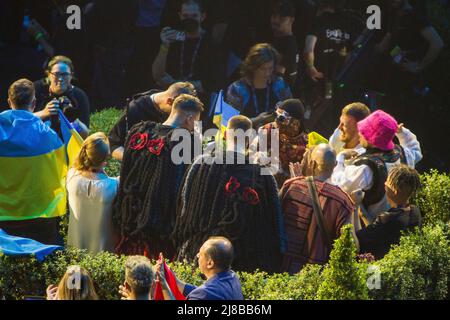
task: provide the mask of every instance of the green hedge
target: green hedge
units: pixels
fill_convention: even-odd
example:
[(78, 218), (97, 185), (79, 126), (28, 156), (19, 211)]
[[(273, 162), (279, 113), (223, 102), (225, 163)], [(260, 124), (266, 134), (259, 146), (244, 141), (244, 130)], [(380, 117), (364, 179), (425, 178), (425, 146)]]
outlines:
[[(396, 246), (386, 257), (374, 264), (380, 271), (381, 288), (374, 290), (369, 290), (366, 283), (369, 276), (367, 272), (369, 263), (357, 261), (355, 246), (348, 226), (344, 228), (341, 238), (335, 242), (329, 265), (323, 267), (308, 265), (299, 274), (292, 276), (285, 274), (268, 275), (264, 272), (246, 273), (239, 273), (245, 298), (251, 300), (304, 300), (383, 299), (447, 299), (450, 273), (450, 256), (448, 235), (440, 225), (426, 227), (402, 238), (400, 245)], [(89, 270), (93, 277), (99, 296), (103, 299), (114, 300), (120, 298), (117, 292), (117, 287), (124, 282), (124, 258), (108, 253), (91, 255), (81, 250), (70, 248), (63, 251), (55, 252), (42, 263), (38, 263), (35, 258), (19, 258), (0, 256), (0, 291), (6, 299), (22, 299), (24, 295), (44, 295), (47, 285), (58, 283), (68, 266), (78, 264)], [(171, 267), (181, 280), (197, 285), (202, 283), (199, 271), (191, 264), (173, 263)]]
[[(335, 242), (329, 265), (325, 266), (308, 265), (297, 275), (280, 274), (270, 275), (263, 272), (247, 273), (239, 273), (245, 298), (251, 300), (265, 300), (269, 299), (290, 300), (347, 299), (448, 299), (450, 279), (450, 175), (434, 171), (422, 175), (422, 187), (415, 200), (425, 218), (425, 228), (402, 237), (400, 245), (394, 247), (385, 258), (372, 264), (380, 273), (380, 289), (368, 290), (366, 280), (369, 276), (369, 264), (356, 258), (355, 247), (348, 226), (344, 231), (341, 238)], [(93, 255), (81, 250), (69, 248), (64, 251), (59, 251), (48, 257), (43, 263), (39, 263), (33, 258), (13, 258), (0, 255), (0, 299), (3, 294), (8, 299), (22, 299), (24, 295), (44, 295), (47, 285), (58, 283), (68, 266), (78, 264), (89, 270), (93, 276), (100, 298), (109, 300), (120, 299), (116, 289), (124, 280), (124, 258), (108, 253)], [(110, 109), (93, 115), (91, 119), (92, 132), (102, 131), (108, 132), (120, 116), (122, 111)], [(192, 265), (174, 262), (171, 266), (181, 280), (198, 285), (202, 283), (199, 271)], [(119, 174), (119, 164), (112, 160), (108, 167), (108, 173), (113, 176)], [(63, 231), (67, 226), (67, 221), (63, 222)]]

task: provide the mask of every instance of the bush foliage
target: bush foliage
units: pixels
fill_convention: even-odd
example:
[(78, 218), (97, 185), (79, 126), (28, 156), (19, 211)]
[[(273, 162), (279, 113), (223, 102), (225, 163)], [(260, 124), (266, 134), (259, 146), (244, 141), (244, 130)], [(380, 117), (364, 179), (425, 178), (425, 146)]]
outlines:
[[(449, 299), (450, 271), (450, 176), (433, 171), (422, 176), (422, 187), (415, 199), (425, 218), (425, 227), (402, 237), (400, 244), (396, 246), (381, 260), (375, 262), (373, 266), (380, 271), (380, 289), (369, 290), (366, 284), (369, 275), (367, 262), (358, 262), (355, 245), (348, 226), (344, 228), (340, 239), (335, 242), (330, 261), (327, 266), (309, 265), (305, 267), (297, 275), (279, 274), (269, 275), (263, 272), (247, 273), (238, 273), (241, 280), (244, 297), (250, 300), (266, 300), (369, 299)], [(0, 299), (3, 295), (7, 299), (21, 299), (26, 295), (44, 296), (46, 287), (50, 284), (57, 284), (69, 265), (80, 265), (88, 269), (94, 280), (100, 298), (110, 300), (120, 299), (117, 288), (124, 280), (124, 258), (108, 253), (92, 255), (82, 250), (69, 248), (53, 253), (41, 264), (34, 258), (8, 257), (0, 254)], [(111, 109), (92, 115), (91, 127), (92, 133), (100, 131), (108, 133), (123, 112)], [(198, 286), (203, 282), (198, 268), (190, 264), (177, 262), (169, 264), (180, 279)], [(115, 176), (119, 174), (119, 163), (111, 160), (107, 170), (110, 175)]]
[[(368, 264), (357, 260), (355, 247), (348, 226), (344, 228), (341, 238), (335, 242), (330, 261), (327, 266), (308, 265), (296, 275), (280, 274), (269, 275), (263, 272), (247, 273), (238, 272), (242, 285), (244, 297), (249, 300), (293, 300), (390, 299), (447, 299), (450, 275), (450, 258), (448, 234), (445, 234), (442, 227), (438, 225), (426, 227), (402, 238), (401, 243), (397, 246), (382, 260), (375, 262), (375, 266), (380, 269), (381, 288), (370, 291), (366, 285)], [(82, 250), (68, 248), (63, 251), (58, 251), (49, 256), (43, 263), (39, 263), (33, 258), (27, 258), (0, 256), (0, 292), (7, 299), (21, 299), (26, 295), (45, 296), (45, 288), (50, 284), (57, 284), (65, 272), (68, 266), (77, 264), (86, 268), (92, 275), (100, 298), (110, 300), (120, 299), (117, 288), (124, 280), (124, 258), (108, 253), (92, 255)], [(184, 263), (170, 263), (169, 265), (181, 280), (199, 286), (203, 281), (197, 267)]]

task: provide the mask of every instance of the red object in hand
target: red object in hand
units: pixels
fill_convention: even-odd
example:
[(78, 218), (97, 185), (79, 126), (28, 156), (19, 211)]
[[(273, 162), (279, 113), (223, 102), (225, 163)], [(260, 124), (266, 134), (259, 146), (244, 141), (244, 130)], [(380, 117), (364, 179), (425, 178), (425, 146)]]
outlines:
[[(186, 297), (182, 294), (178, 288), (175, 275), (174, 274), (171, 269), (167, 266), (166, 262), (164, 260), (163, 264), (165, 277), (168, 284), (169, 288), (171, 291), (176, 300), (186, 300)], [(165, 300), (164, 297), (162, 289), (162, 284), (159, 282), (157, 282), (155, 288), (154, 296), (154, 300)], [(161, 255), (159, 262), (160, 261), (164, 258)]]

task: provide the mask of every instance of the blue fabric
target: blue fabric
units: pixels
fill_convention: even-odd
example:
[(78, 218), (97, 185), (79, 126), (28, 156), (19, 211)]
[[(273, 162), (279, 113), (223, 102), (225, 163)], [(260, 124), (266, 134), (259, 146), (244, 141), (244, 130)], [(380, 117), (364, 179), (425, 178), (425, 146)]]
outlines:
[(55, 131), (54, 131), (39, 118), (30, 112), (22, 110), (10, 110), (0, 113), (0, 157), (29, 157), (43, 155), (58, 149), (62, 146), (62, 142)]
[(196, 287), (192, 285), (186, 284), (183, 294), (187, 297), (187, 300), (244, 300), (240, 281), (237, 275), (233, 271), (229, 271), (220, 273), (210, 279), (203, 285), (199, 287)]
[(22, 256), (35, 255), (36, 259), (41, 263), (45, 258), (56, 250), (61, 250), (64, 248), (60, 246), (50, 245), (45, 245), (34, 240), (30, 239), (17, 237), (9, 235), (0, 228), (0, 252), (7, 256)]

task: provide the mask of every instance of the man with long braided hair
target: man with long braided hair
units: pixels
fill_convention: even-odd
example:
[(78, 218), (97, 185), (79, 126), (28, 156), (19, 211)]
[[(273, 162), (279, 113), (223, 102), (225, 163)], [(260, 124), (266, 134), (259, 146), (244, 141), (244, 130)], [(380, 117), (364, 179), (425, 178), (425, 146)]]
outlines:
[[(228, 238), (232, 243), (235, 250), (234, 270), (243, 271), (253, 271), (258, 269), (270, 272), (278, 272), (281, 261), (281, 252), (284, 251), (285, 240), (281, 210), (278, 194), (277, 183), (272, 175), (261, 175), (262, 166), (258, 164), (251, 164), (248, 155), (248, 143), (237, 143), (238, 139), (232, 133), (239, 129), (245, 132), (252, 128), (252, 123), (247, 117), (237, 116), (230, 119), (226, 133), (226, 150), (221, 155), (207, 156), (197, 159), (187, 172), (180, 194), (176, 223), (173, 236), (177, 250), (177, 256), (179, 260), (193, 261), (203, 243), (212, 236), (220, 236)], [(234, 164), (230, 164), (230, 159), (234, 159)]]
[(126, 140), (124, 157), (121, 169), (121, 180), (118, 194), (114, 202), (113, 221), (121, 236), (120, 241), (116, 249), (116, 253), (130, 255), (137, 254), (144, 255), (150, 258), (156, 258), (160, 252), (165, 252), (166, 257), (173, 257), (174, 251), (170, 238), (175, 221), (176, 209), (176, 200), (179, 187), (188, 164), (175, 164), (171, 159), (172, 150), (179, 142), (171, 141), (172, 136), (184, 129), (191, 135), (194, 128), (194, 122), (199, 120), (204, 106), (197, 97), (183, 94), (176, 98), (169, 118), (162, 124), (151, 122), (140, 122), (132, 128)]

